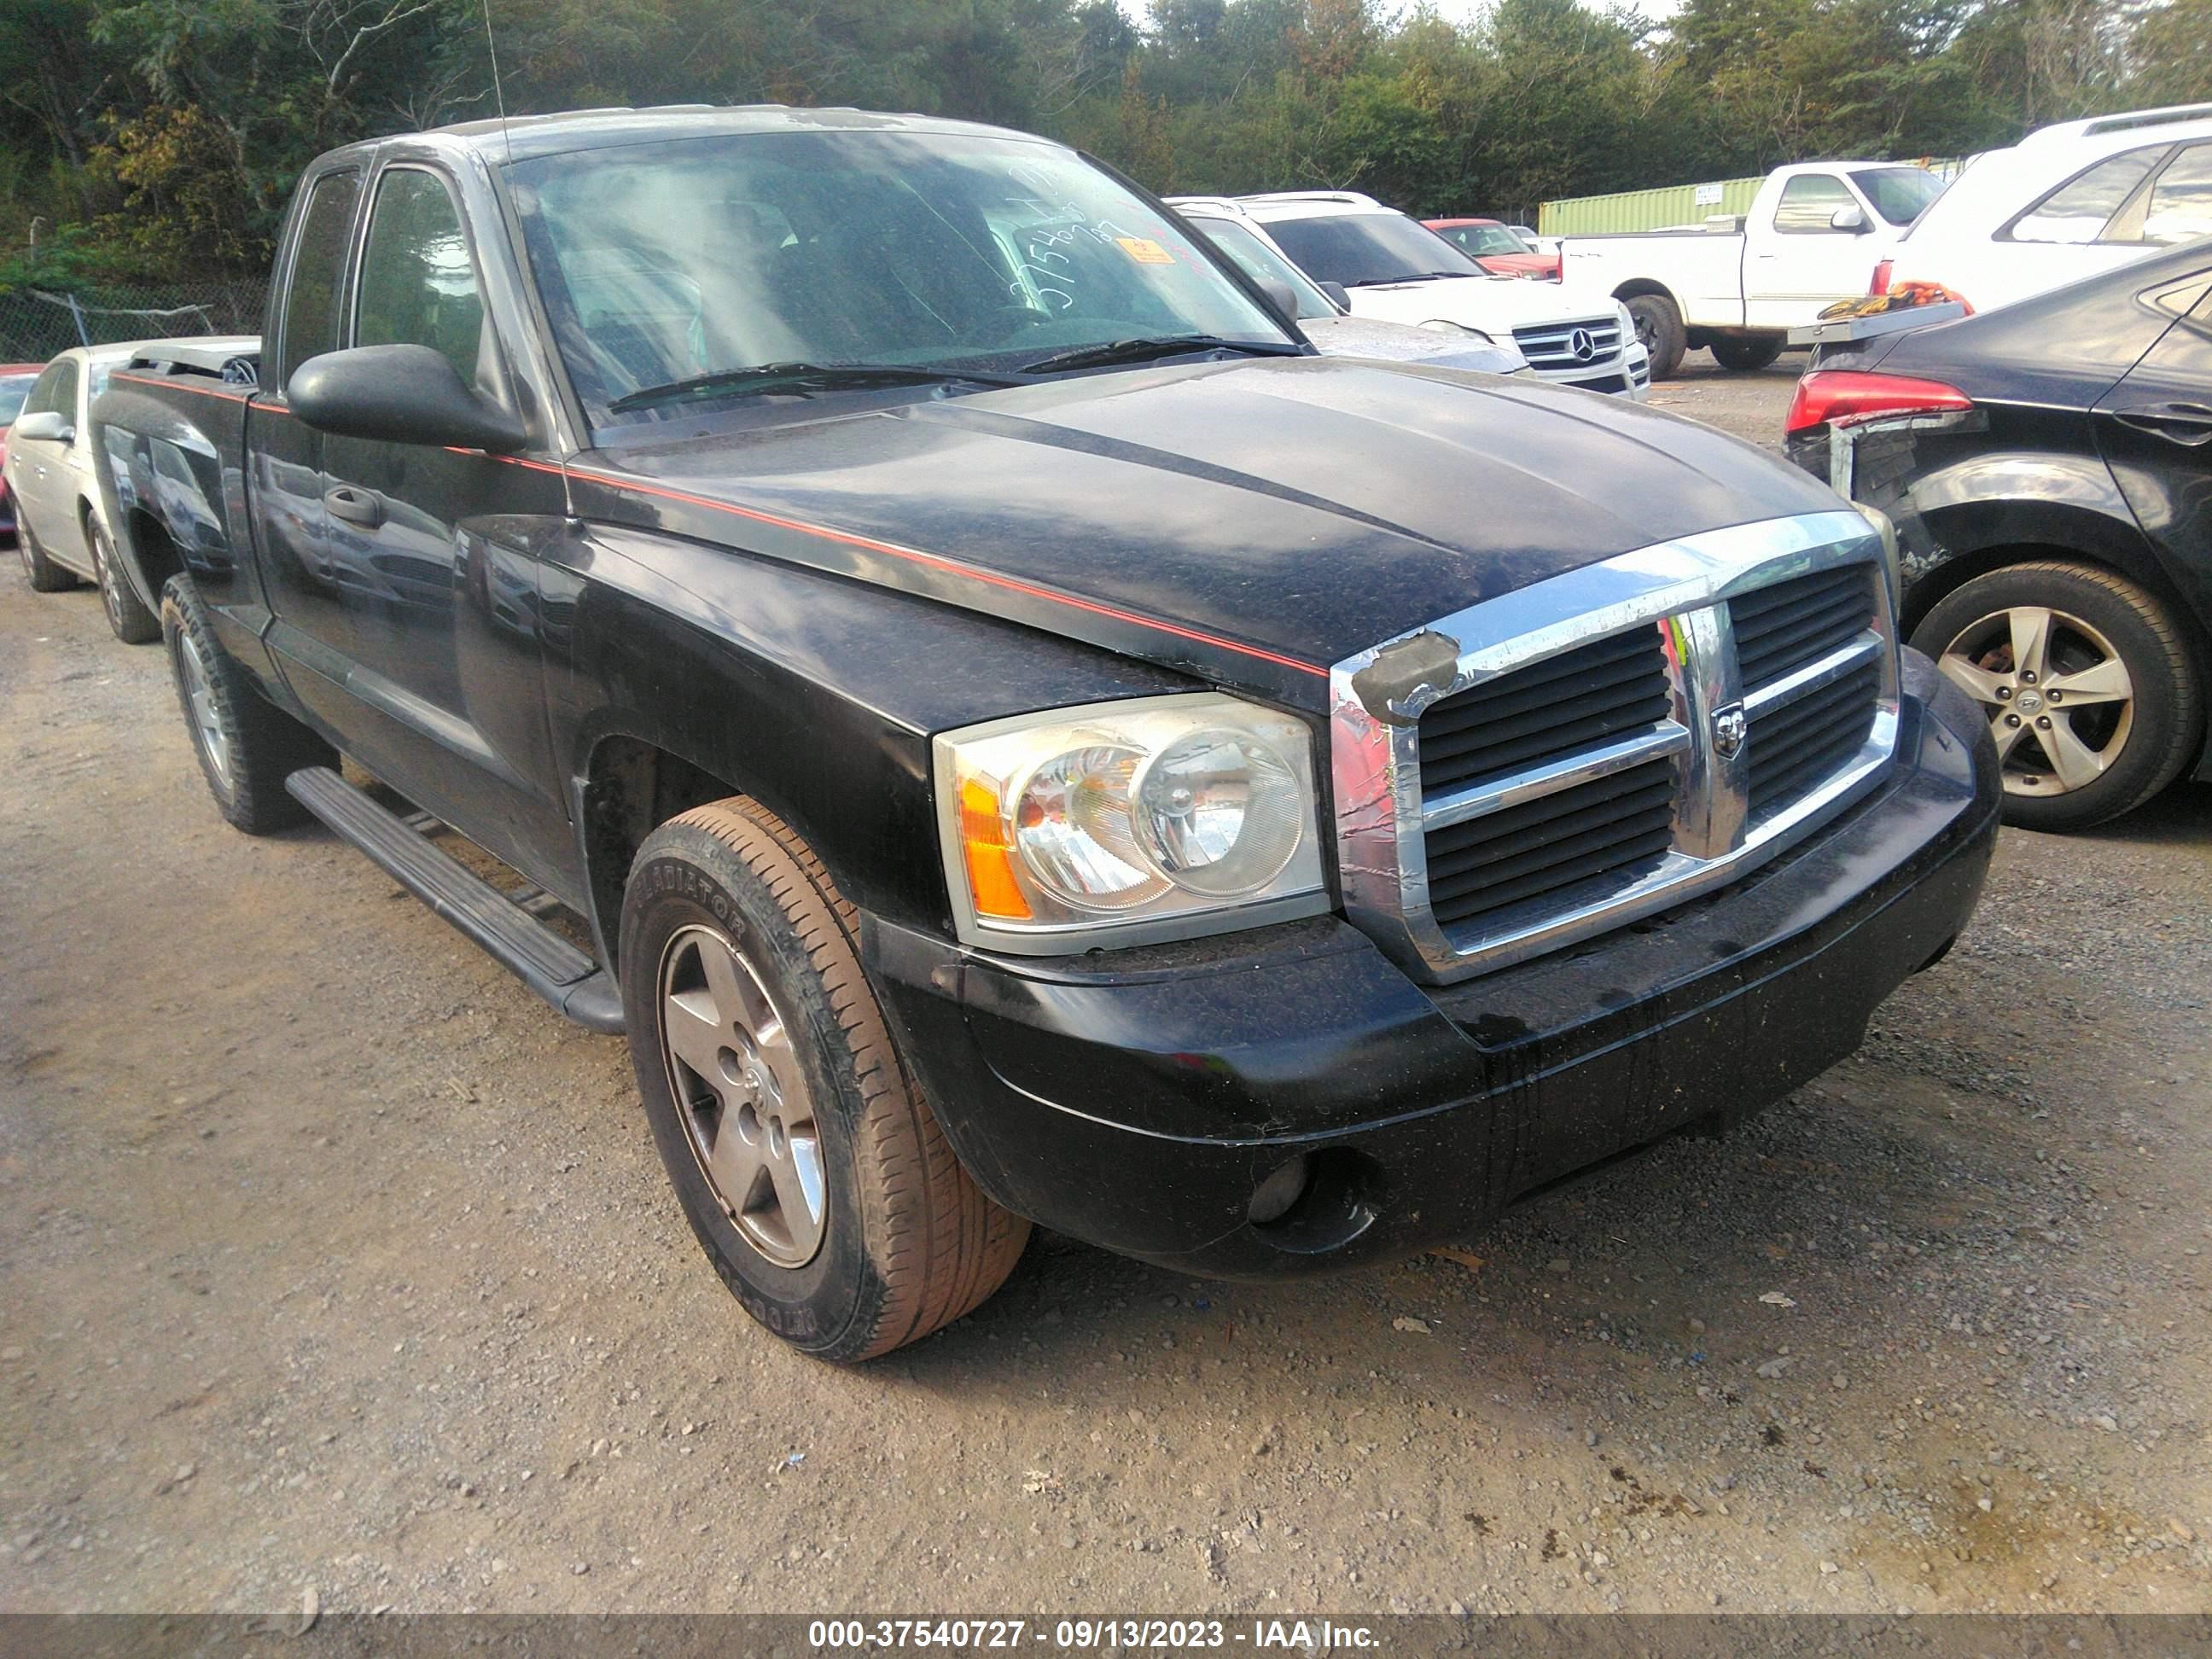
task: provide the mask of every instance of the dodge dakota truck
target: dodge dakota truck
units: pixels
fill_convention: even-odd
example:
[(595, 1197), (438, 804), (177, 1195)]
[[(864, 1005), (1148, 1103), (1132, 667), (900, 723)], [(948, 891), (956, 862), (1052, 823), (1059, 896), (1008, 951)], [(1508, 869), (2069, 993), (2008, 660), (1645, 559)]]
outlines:
[(1812, 323), (1828, 304), (1868, 293), (1876, 268), (1944, 186), (1942, 178), (1914, 165), (1838, 161), (1778, 167), (1763, 181), (1746, 215), (1711, 220), (1702, 228), (1568, 237), (1561, 242), (1561, 280), (1608, 293), (1626, 305), (1651, 359), (1655, 378), (1671, 378), (1688, 349), (1708, 346), (1722, 366), (1740, 371), (1763, 368), (1780, 355), (1790, 328)]
[(1364, 1262), (1465, 1233), (1528, 1191), (1689, 1126), (1726, 1126), (1848, 1054), (1875, 1006), (1967, 925), (1990, 853), (2001, 788), (1985, 720), (1896, 635), (1892, 544), (1820, 483), (1733, 439), (1617, 398), (1429, 367), (1327, 357), (1158, 200), (1066, 148), (936, 118), (769, 107), (585, 112), (462, 125), (337, 149), (306, 169), (279, 246), (265, 334), (251, 360), (147, 362), (117, 371), (98, 405), (132, 554), (155, 575), (185, 726), (221, 813), (250, 834), (319, 817), (574, 1020), (628, 1037), (644, 1110), (690, 1224), (742, 1305), (800, 1350), (844, 1361), (879, 1354), (959, 1318), (1004, 1280), (1034, 1223), (1188, 1273), (1258, 1279)]

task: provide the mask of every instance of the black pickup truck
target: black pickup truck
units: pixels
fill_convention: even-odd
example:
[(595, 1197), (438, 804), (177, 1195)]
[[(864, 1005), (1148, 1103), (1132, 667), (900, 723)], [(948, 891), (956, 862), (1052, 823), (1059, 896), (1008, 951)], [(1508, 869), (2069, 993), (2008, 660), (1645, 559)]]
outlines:
[[(117, 373), (97, 408), (129, 549), (161, 605), (188, 728), (222, 812), (249, 833), (319, 817), (578, 1021), (629, 1035), (647, 1115), (692, 1227), (744, 1307), (801, 1349), (844, 1360), (878, 1354), (961, 1316), (1002, 1282), (1034, 1221), (1191, 1273), (1255, 1278), (1361, 1261), (1466, 1232), (1531, 1188), (1690, 1125), (1725, 1125), (1850, 1053), (1874, 1007), (1966, 926), (1986, 872), (2001, 787), (1985, 720), (1894, 633), (1894, 550), (1820, 483), (1725, 435), (1619, 400), (1439, 369), (1327, 357), (1159, 201), (1062, 146), (978, 125), (837, 110), (599, 111), (461, 126), (339, 149), (307, 168), (284, 233), (259, 356), (148, 362)], [(442, 823), (543, 890), (520, 901), (470, 873), (431, 838)], [(346, 782), (341, 753), (386, 789)]]

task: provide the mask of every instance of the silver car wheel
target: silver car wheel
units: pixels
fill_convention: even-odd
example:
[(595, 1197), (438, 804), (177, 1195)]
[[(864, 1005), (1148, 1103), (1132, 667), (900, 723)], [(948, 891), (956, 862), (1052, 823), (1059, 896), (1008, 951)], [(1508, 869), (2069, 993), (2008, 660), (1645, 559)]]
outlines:
[(826, 1227), (826, 1183), (823, 1157), (811, 1097), (785, 1021), (754, 965), (725, 934), (711, 927), (690, 925), (673, 933), (664, 950), (659, 975), (660, 1042), (671, 1085), (695, 1158), (721, 1208), (751, 1248), (778, 1267), (802, 1267), (819, 1252)]
[(209, 673), (199, 650), (189, 631), (179, 631), (177, 635), (179, 668), (196, 738), (219, 786), (227, 791), (230, 787), (230, 744), (219, 714)]
[(94, 569), (94, 579), (108, 619), (113, 630), (119, 634), (125, 629), (120, 597), (116, 586), (117, 581), (104, 534), (95, 529), (88, 538)]
[(1981, 617), (1955, 635), (1937, 660), (1941, 672), (1985, 708), (2002, 762), (2007, 793), (2027, 796), (2062, 796), (2093, 784), (2118, 763), (2132, 732), (2135, 692), (2129, 669), (2105, 635), (2071, 613), (2039, 606), (2015, 606)]

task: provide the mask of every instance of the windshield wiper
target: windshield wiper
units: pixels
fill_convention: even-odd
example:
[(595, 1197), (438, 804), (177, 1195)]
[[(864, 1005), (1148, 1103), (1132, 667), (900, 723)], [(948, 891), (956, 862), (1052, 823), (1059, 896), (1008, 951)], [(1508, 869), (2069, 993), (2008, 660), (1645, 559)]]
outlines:
[(611, 412), (623, 412), (685, 398), (726, 392), (787, 390), (805, 392), (963, 381), (994, 386), (1010, 386), (1024, 383), (1014, 377), (954, 369), (893, 365), (824, 364), (788, 362), (719, 371), (630, 392), (607, 405)]
[(1169, 356), (1205, 351), (1229, 351), (1262, 356), (1303, 356), (1301, 348), (1291, 343), (1236, 341), (1212, 335), (1192, 335), (1125, 338), (1058, 353), (1022, 366), (1022, 373), (1028, 374), (1146, 362)]
[(1369, 279), (1344, 284), (1347, 289), (1439, 279), (1466, 277), (1487, 274), (1478, 270), (1437, 270), (1426, 272), (1414, 272), (1390, 277)]

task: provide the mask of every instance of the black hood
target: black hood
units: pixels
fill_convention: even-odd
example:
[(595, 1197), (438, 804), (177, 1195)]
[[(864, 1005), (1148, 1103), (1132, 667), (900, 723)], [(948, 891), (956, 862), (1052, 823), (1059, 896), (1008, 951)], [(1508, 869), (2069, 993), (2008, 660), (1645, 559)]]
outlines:
[(683, 433), (580, 459), (579, 509), (825, 567), (1012, 617), (1188, 672), (1317, 706), (1327, 665), (1455, 610), (1638, 547), (1707, 529), (1838, 507), (1827, 489), (1751, 445), (1619, 398), (1421, 367), (1323, 358), (1279, 358), (1127, 371), (732, 432)]

